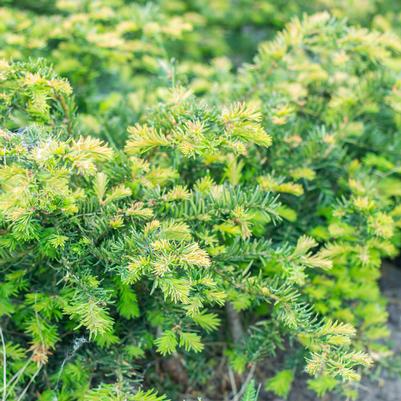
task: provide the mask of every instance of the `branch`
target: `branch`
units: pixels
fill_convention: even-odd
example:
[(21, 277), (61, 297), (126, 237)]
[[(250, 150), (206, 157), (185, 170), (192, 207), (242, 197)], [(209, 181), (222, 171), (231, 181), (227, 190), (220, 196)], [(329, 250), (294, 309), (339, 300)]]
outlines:
[(231, 332), (232, 338), (235, 344), (239, 344), (242, 340), (244, 337), (244, 331), (242, 325), (242, 324), (239, 313), (234, 309), (233, 305), (229, 302), (226, 305), (226, 309)]
[(7, 365), (6, 348), (3, 333), (1, 326), (0, 327), (0, 336), (2, 345), (3, 355), (3, 390), (2, 401), (6, 401), (7, 383), (7, 377), (6, 372), (7, 374)]

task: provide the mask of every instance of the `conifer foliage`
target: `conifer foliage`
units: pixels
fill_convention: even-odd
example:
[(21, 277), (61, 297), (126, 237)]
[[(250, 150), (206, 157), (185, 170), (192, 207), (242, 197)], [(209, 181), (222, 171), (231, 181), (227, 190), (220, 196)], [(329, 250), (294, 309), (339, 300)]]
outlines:
[[(390, 352), (381, 340), (387, 336), (385, 303), (378, 288), (381, 260), (398, 255), (401, 222), (399, 140), (400, 81), (398, 77), (401, 42), (397, 35), (358, 28), (325, 12), (291, 20), (275, 38), (261, 44), (253, 63), (231, 71), (234, 52), (231, 41), (237, 37), (257, 47), (258, 38), (237, 31), (248, 23), (257, 31), (264, 29), (253, 7), (242, 15), (220, 8), (221, 14), (211, 12), (218, 2), (176, 2), (172, 5), (116, 0), (111, 2), (21, 1), (1, 9), (0, 117), (0, 356), (2, 400), (79, 401), (159, 401), (192, 399), (219, 400), (223, 390), (233, 401), (256, 401), (262, 390), (286, 398), (295, 380), (307, 372), (308, 387), (319, 397), (336, 390), (343, 398), (353, 399), (362, 373)], [(323, 2), (291, 3), (276, 20), (269, 1), (259, 1), (267, 21), (265, 37), (299, 11), (325, 10)], [(208, 31), (225, 31), (227, 42), (211, 41), (197, 52), (192, 46)], [(367, 25), (372, 23), (371, 10), (356, 19)], [(247, 59), (249, 54), (238, 49), (238, 58)], [(272, 368), (268, 373), (262, 367), (267, 359)], [(342, 7), (334, 1), (333, 11), (338, 14)]]

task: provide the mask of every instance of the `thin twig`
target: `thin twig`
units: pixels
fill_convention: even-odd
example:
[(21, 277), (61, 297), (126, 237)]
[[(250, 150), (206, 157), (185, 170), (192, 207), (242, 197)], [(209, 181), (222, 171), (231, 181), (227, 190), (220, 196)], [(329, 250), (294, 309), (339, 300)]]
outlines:
[(22, 392), (18, 398), (17, 401), (21, 401), (24, 396), (26, 393), (28, 389), (33, 382), (36, 377), (39, 373), (43, 365), (40, 365), (35, 373), (31, 378), (27, 385)]
[(231, 386), (233, 393), (233, 394), (237, 394), (238, 389), (237, 388), (234, 375), (231, 367), (229, 365), (228, 370), (229, 378)]
[[(9, 386), (15, 382), (16, 383), (21, 375), (22, 375), (31, 362), (31, 358), (29, 358), (22, 368), (19, 369), (11, 378), (8, 382), (8, 386)], [(10, 392), (14, 386), (14, 385), (10, 388)]]
[(244, 382), (241, 387), (240, 391), (232, 398), (232, 401), (239, 401), (241, 397), (245, 391), (255, 372), (256, 368), (256, 364), (253, 364), (250, 369), (248, 374)]
[(5, 342), (2, 329), (0, 325), (0, 334), (3, 352), (3, 390), (2, 401), (6, 401), (7, 381), (7, 364), (6, 349)]
[(8, 390), (6, 398), (10, 396), (12, 393), (19, 380), (26, 369), (32, 361), (31, 358), (29, 358), (22, 368), (20, 368), (14, 376), (9, 380), (8, 385)]

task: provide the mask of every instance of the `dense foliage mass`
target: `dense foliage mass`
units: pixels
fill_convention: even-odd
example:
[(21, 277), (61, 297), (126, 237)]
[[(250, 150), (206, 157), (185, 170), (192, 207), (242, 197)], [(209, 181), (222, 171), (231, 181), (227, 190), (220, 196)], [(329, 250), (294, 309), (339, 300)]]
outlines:
[(400, 164), (401, 58), (397, 5), (386, 1), (285, 1), (145, 1), (14, 0), (0, 8), (0, 282), (1, 400), (80, 401), (114, 401), (211, 400), (256, 401), (261, 389), (287, 398), (294, 380), (306, 380), (318, 398), (333, 390), (343, 399), (355, 399), (362, 373), (389, 355), (386, 303), (378, 287), (382, 259), (396, 257), (401, 245), (401, 168)]

